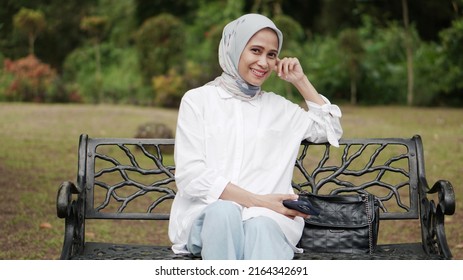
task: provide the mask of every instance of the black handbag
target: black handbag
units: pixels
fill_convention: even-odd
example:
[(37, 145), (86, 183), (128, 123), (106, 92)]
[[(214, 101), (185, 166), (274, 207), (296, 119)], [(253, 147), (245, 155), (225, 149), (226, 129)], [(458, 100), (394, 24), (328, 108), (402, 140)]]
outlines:
[(316, 216), (311, 216), (305, 220), (305, 224), (299, 247), (307, 251), (333, 253), (373, 253), (376, 247), (379, 228), (379, 206), (374, 195), (369, 194), (347, 195), (318, 195), (303, 192), (299, 194), (299, 199), (308, 200), (313, 206), (319, 210), (320, 214)]

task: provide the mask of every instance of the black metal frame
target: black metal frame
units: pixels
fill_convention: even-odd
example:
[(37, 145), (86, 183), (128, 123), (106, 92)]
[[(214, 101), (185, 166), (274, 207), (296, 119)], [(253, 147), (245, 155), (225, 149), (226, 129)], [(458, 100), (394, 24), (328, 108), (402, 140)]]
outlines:
[[(309, 192), (318, 193), (324, 189), (327, 184), (331, 183), (337, 186), (330, 194), (340, 194), (349, 192), (368, 193), (377, 194), (368, 189), (381, 189), (389, 191), (386, 197), (377, 196), (382, 210), (381, 215), (381, 219), (413, 219), (418, 218), (418, 192), (413, 191), (418, 188), (418, 177), (425, 175), (419, 173), (425, 170), (418, 170), (418, 163), (416, 159), (417, 149), (415, 138), (409, 139), (385, 138), (383, 139), (340, 139), (340, 147), (342, 154), (340, 165), (331, 165), (327, 163), (331, 156), (332, 152), (334, 148), (327, 144), (316, 144), (305, 141), (301, 144), (303, 148), (302, 152), (296, 161), (296, 166), (306, 178), (305, 182), (297, 184), (293, 182), (293, 187), (300, 191), (309, 187)], [(319, 161), (315, 169), (309, 173), (304, 165), (304, 160), (307, 155), (308, 149), (314, 146), (324, 146), (325, 150), (323, 156)], [(379, 163), (376, 161), (381, 154), (388, 152), (392, 146), (403, 146), (407, 152), (389, 157), (387, 161)], [(367, 147), (374, 147), (370, 152), (369, 161), (359, 169), (352, 168), (353, 162), (361, 156), (365, 156)], [(374, 179), (368, 180), (360, 184), (356, 184), (341, 178), (342, 176), (353, 177), (359, 177), (376, 173)], [(395, 197), (397, 205), (406, 212), (389, 212), (385, 206), (384, 202), (392, 198)], [(384, 180), (383, 179), (387, 173), (396, 173), (401, 175), (404, 179), (398, 183), (391, 183)], [(405, 204), (400, 193), (400, 189), (408, 186), (409, 204)], [(395, 162), (402, 161), (407, 161), (408, 169), (400, 168), (392, 166)], [(321, 178), (322, 174), (327, 172), (333, 172)]]
[[(340, 149), (331, 147), (328, 143), (316, 144), (305, 141), (301, 142), (301, 151), (294, 166), (302, 175), (303, 180), (299, 182), (292, 181), (296, 191), (309, 191), (318, 194), (330, 187), (330, 193), (337, 194), (352, 192), (376, 194), (381, 207), (380, 219), (387, 220), (420, 219), (422, 235), (422, 246), (425, 253), (448, 259), (452, 257), (446, 238), (444, 224), (444, 216), (453, 214), (455, 210), (455, 197), (452, 185), (448, 181), (439, 180), (429, 189), (425, 174), (423, 149), (421, 137), (417, 135), (409, 139), (396, 138), (366, 139), (340, 139)], [(111, 138), (90, 138), (86, 135), (81, 135), (79, 142), (78, 176), (76, 184), (69, 182), (62, 183), (58, 191), (57, 204), (58, 218), (65, 218), (65, 232), (61, 259), (67, 259), (77, 256), (83, 252), (85, 247), (85, 219), (167, 220), (170, 213), (159, 213), (154, 210), (161, 204), (174, 198), (175, 194), (175, 165), (165, 165), (162, 148), (174, 145), (174, 139), (133, 139)], [(134, 212), (126, 211), (126, 206), (138, 198), (153, 192), (161, 194), (145, 211)], [(132, 179), (130, 173), (145, 175), (159, 175), (160, 179), (148, 184)], [(100, 151), (99, 147), (112, 147), (121, 153), (129, 163), (121, 163), (121, 159)], [(122, 180), (115, 183), (107, 183), (102, 178), (105, 174), (116, 173)], [(96, 203), (94, 195), (95, 187), (106, 191), (105, 200)], [(309, 149), (314, 147), (325, 149), (318, 159), (309, 155)], [(132, 194), (124, 197), (118, 195), (119, 189), (130, 187), (135, 190)], [(391, 156), (387, 154), (390, 148), (395, 146), (401, 147), (405, 151)], [(148, 168), (140, 165), (137, 157), (148, 158), (152, 165)], [(121, 205), (115, 211), (104, 211), (113, 200)], [(354, 166), (354, 162), (367, 154), (369, 160), (360, 166)], [(386, 206), (393, 198), (397, 204), (397, 211), (390, 211)], [(396, 174), (402, 180), (390, 182), (385, 178), (390, 174)], [(345, 178), (369, 178), (365, 182), (353, 183)], [(105, 162), (109, 166), (96, 168), (96, 160)], [(426, 195), (437, 193), (438, 199), (437, 203)], [(314, 166), (309, 170), (306, 165), (309, 161)], [(377, 195), (377, 189), (382, 190), (382, 195)], [(136, 152), (128, 147), (136, 147)], [(394, 165), (401, 161), (400, 167)], [(377, 161), (381, 156), (383, 161)], [(402, 191), (408, 188), (408, 192)]]

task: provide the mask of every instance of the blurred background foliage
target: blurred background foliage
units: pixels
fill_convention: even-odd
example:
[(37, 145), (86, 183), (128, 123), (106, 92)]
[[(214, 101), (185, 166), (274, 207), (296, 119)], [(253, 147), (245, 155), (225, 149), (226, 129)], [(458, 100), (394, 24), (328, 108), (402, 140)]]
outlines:
[[(217, 49), (223, 27), (229, 21), (245, 13), (256, 12), (272, 18), (285, 35), (282, 56), (295, 56), (300, 59), (306, 73), (319, 91), (336, 102), (367, 105), (391, 104), (417, 106), (463, 106), (463, 0), (251, 0), (175, 0), (87, 0), (71, 1), (49, 0), (0, 0), (0, 101), (110, 103), (118, 103), (176, 108), (185, 90), (199, 86), (213, 79), (221, 72), (217, 59)], [(273, 91), (297, 102), (302, 101), (292, 86), (278, 79), (273, 75), (264, 86), (265, 90)]]

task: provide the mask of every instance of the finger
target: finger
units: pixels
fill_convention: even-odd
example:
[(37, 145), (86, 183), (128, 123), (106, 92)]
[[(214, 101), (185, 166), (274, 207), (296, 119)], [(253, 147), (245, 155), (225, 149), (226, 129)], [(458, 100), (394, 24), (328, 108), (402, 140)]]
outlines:
[(279, 77), (280, 73), (280, 69), (281, 59), (280, 60), (277, 56), (277, 61), (275, 65), (275, 68), (272, 70), (276, 70), (275, 71), (278, 75)]
[(286, 200), (297, 200), (299, 196), (296, 194), (285, 194), (281, 196), (281, 201)]
[(281, 77), (283, 75), (282, 71), (283, 73), (284, 58), (283, 59), (279, 59), (278, 62), (278, 70), (277, 72), (279, 77)]
[(298, 67), (300, 64), (297, 58), (293, 58), (291, 62), (291, 71), (297, 71)]
[(296, 210), (291, 210), (294, 212), (290, 214), (292, 215), (301, 217), (305, 219), (310, 217), (310, 215), (305, 213), (300, 212)]
[(298, 65), (300, 64), (298, 59), (297, 58), (293, 58), (292, 61), (292, 70), (295, 70)]
[(284, 73), (283, 72), (284, 69), (283, 69), (285, 62), (286, 58), (282, 58), (284, 59), (278, 59), (278, 70), (277, 72), (279, 77), (282, 77)]
[(307, 214), (301, 213), (302, 215), (299, 216), (302, 217), (304, 219), (308, 219), (312, 216)]
[(286, 59), (284, 66), (284, 67), (283, 73), (285, 77), (286, 79), (290, 71), (290, 67), (291, 61), (288, 59)]
[(297, 211), (290, 209), (287, 208), (281, 213), (285, 216), (291, 219), (294, 219), (297, 215)]
[(298, 64), (298, 61), (296, 59), (292, 59), (294, 60), (291, 62), (291, 71), (295, 71)]
[(300, 212), (296, 210), (288, 209), (288, 210), (285, 214), (285, 216), (290, 217), (294, 218), (293, 219), (298, 216), (303, 218), (306, 219), (310, 217), (310, 215)]

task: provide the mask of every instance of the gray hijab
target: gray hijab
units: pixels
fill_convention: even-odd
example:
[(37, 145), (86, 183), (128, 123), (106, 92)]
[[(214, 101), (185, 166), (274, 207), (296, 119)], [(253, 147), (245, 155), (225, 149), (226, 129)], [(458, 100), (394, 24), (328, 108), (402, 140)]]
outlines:
[(238, 72), (238, 66), (241, 54), (251, 37), (260, 30), (266, 28), (271, 28), (277, 35), (279, 43), (278, 52), (280, 52), (283, 40), (283, 36), (281, 32), (269, 18), (259, 14), (246, 14), (231, 22), (226, 25), (223, 31), (222, 38), (219, 45), (219, 63), (223, 71), (222, 75), (207, 84), (212, 85), (219, 86), (237, 98), (243, 100), (251, 100), (258, 97), (261, 93), (261, 88), (247, 83), (240, 76)]

